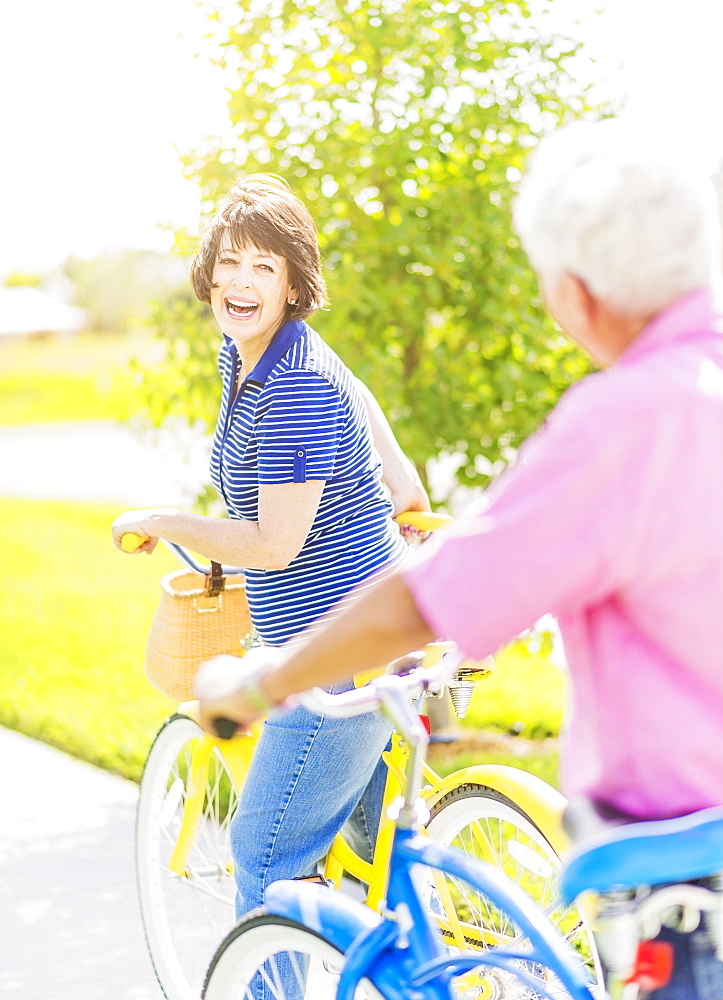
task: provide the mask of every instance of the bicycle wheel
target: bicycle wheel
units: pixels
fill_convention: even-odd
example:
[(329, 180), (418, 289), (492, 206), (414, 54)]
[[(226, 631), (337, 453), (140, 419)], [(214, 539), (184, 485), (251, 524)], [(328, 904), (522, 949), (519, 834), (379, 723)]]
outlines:
[[(437, 842), (461, 851), (474, 861), (491, 863), (530, 896), (577, 955), (592, 985), (602, 984), (602, 973), (591, 933), (577, 909), (564, 907), (559, 903), (558, 886), (561, 864), (559, 857), (531, 818), (509, 798), (484, 785), (466, 784), (451, 790), (434, 807), (426, 832)], [(442, 933), (454, 950), (480, 949), (514, 943), (516, 949), (527, 950), (530, 946), (510, 920), (473, 886), (443, 873), (435, 882), (429, 872), (426, 876), (431, 907), (443, 910), (453, 904), (458, 923), (441, 918)], [(477, 975), (475, 987), (461, 983), (457, 990), (461, 998), (466, 995), (521, 1000), (533, 1000), (538, 994), (507, 973), (492, 970), (483, 974), (484, 984)], [(540, 968), (536, 974), (549, 995), (557, 995), (548, 970)], [(566, 997), (566, 993), (560, 986), (558, 995)]]
[(238, 797), (226, 763), (217, 748), (213, 748), (207, 768), (201, 814), (179, 875), (170, 868), (189, 794), (189, 778), (193, 758), (203, 732), (191, 718), (178, 714), (170, 718), (160, 730), (147, 758), (141, 783), (136, 828), (136, 871), (141, 913), (147, 944), (159, 984), (168, 1000), (196, 1000), (215, 949), (234, 923), (234, 882), (232, 873), (229, 828)]
[[(202, 995), (205, 1000), (334, 1000), (343, 961), (343, 953), (322, 935), (293, 920), (258, 910), (245, 917), (224, 941), (216, 953), (209, 969)], [(355, 991), (355, 1000), (382, 1000), (381, 995), (367, 982), (362, 982)]]

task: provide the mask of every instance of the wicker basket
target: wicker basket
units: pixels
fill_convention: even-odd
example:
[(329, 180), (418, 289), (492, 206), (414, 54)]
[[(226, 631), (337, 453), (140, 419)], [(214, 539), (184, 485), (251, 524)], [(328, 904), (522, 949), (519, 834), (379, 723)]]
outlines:
[(242, 639), (252, 630), (243, 576), (221, 577), (211, 577), (194, 571), (180, 570), (167, 575), (161, 580), (162, 596), (148, 637), (146, 661), (146, 673), (152, 685), (178, 701), (191, 700), (193, 680), (201, 663), (221, 653), (243, 655)]

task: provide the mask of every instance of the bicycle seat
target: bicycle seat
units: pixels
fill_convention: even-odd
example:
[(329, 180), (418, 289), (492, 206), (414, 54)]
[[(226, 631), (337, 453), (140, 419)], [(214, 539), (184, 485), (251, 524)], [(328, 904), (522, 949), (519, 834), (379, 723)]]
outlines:
[(639, 886), (681, 882), (708, 876), (723, 869), (723, 807), (713, 807), (673, 819), (626, 823), (622, 818), (613, 819), (614, 826), (605, 829), (570, 851), (562, 874), (560, 890), (564, 902), (569, 906), (582, 891), (593, 890), (598, 892), (629, 889)]

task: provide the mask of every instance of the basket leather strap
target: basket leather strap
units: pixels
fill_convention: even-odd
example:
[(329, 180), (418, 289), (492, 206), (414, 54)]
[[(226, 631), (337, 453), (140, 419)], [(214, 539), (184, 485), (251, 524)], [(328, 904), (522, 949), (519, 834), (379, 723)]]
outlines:
[(216, 596), (224, 590), (225, 584), (225, 578), (223, 574), (221, 564), (212, 561), (209, 573), (207, 574), (204, 592), (206, 596)]

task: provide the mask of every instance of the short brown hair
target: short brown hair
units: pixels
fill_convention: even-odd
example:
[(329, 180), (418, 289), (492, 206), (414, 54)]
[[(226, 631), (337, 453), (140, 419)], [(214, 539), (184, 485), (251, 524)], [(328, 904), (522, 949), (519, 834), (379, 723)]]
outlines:
[(282, 178), (272, 174), (254, 174), (240, 178), (233, 186), (207, 229), (191, 267), (191, 281), (196, 298), (210, 304), (214, 268), (223, 234), (229, 233), (234, 247), (243, 248), (250, 244), (265, 252), (271, 252), (286, 259), (289, 271), (289, 284), (298, 291), (296, 304), (288, 306), (287, 319), (303, 319), (323, 306), (326, 300), (325, 282), (322, 274), (316, 227), (307, 209)]

